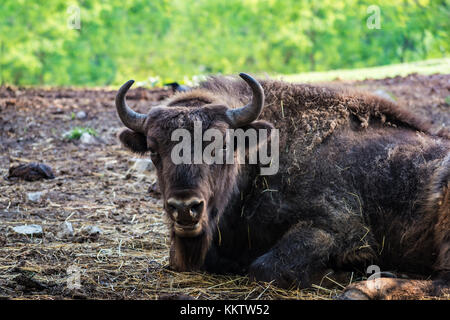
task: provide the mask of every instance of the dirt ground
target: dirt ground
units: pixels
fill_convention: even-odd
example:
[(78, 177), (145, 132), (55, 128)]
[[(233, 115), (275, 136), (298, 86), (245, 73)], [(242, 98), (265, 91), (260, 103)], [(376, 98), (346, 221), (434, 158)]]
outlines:
[[(90, 299), (156, 299), (162, 295), (175, 298), (185, 295), (198, 299), (328, 299), (340, 291), (348, 282), (360, 279), (365, 275), (351, 274), (350, 279), (326, 287), (320, 283), (309, 289), (282, 290), (268, 283), (252, 282), (241, 276), (220, 276), (204, 273), (177, 273), (168, 269), (168, 234), (161, 202), (149, 188), (156, 178), (152, 172), (139, 173), (131, 170), (130, 159), (136, 158), (117, 143), (116, 134), (121, 126), (114, 108), (115, 91), (100, 89), (78, 89), (58, 88), (50, 89), (4, 87), (0, 88), (0, 298), (53, 299), (85, 298)], [(437, 75), (425, 76), (414, 74), (409, 76), (356, 82), (336, 82), (389, 95), (399, 103), (433, 121), (433, 131), (450, 126), (450, 75)], [(30, 182), (6, 179), (10, 167), (31, 162), (41, 162), (51, 166), (55, 175), (55, 179)], [(131, 90), (127, 97), (134, 109), (144, 112), (152, 105), (172, 94), (172, 90), (139, 88)], [(63, 138), (64, 133), (77, 126), (93, 128), (98, 134), (94, 144), (86, 144), (77, 140), (69, 141)], [(44, 233), (39, 236), (20, 235), (12, 227), (31, 224), (41, 225)], [(73, 235), (61, 233), (65, 221), (73, 225)], [(31, 192), (41, 192), (39, 200), (33, 201), (28, 198)], [(86, 112), (86, 118), (78, 119), (76, 115), (80, 111)], [(89, 226), (100, 228), (97, 233), (88, 231)]]

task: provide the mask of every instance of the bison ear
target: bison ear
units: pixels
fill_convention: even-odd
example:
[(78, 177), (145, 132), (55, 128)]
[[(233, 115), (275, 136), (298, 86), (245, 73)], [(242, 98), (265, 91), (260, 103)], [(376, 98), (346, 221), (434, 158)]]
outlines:
[(123, 129), (118, 133), (118, 137), (122, 144), (128, 149), (134, 152), (139, 154), (143, 154), (148, 151), (147, 145), (146, 136), (140, 133), (127, 129)]
[[(257, 132), (261, 129), (263, 129), (267, 130), (267, 138), (270, 143), (271, 133), (272, 129), (274, 129), (274, 127), (271, 123), (264, 120), (257, 120), (259, 121), (254, 121), (251, 123), (242, 128), (244, 131), (251, 128), (252, 129), (256, 130)], [(259, 137), (259, 134), (258, 137), (258, 143), (255, 150), (255, 148), (251, 148), (250, 152), (256, 152), (259, 148), (261, 142), (260, 138), (263, 138), (265, 141), (265, 137)]]

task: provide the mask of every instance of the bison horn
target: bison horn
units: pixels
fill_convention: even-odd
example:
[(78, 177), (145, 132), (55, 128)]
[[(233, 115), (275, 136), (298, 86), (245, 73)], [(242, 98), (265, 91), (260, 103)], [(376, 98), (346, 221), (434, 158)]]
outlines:
[(240, 77), (249, 85), (252, 90), (253, 95), (252, 100), (250, 103), (240, 108), (234, 109), (228, 109), (227, 114), (233, 126), (237, 128), (248, 124), (252, 122), (257, 119), (261, 112), (263, 108), (264, 104), (264, 91), (262, 87), (259, 82), (249, 75), (244, 73), (239, 73)]
[(115, 100), (116, 107), (119, 117), (125, 126), (135, 131), (140, 133), (144, 133), (144, 122), (147, 117), (145, 114), (141, 114), (136, 112), (129, 108), (125, 100), (126, 93), (133, 84), (135, 80), (130, 80), (122, 85), (117, 94)]

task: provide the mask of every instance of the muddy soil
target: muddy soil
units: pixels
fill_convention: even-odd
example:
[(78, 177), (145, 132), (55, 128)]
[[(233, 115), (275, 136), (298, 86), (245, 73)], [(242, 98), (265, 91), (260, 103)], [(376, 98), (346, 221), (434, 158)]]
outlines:
[[(329, 290), (319, 284), (308, 290), (282, 290), (266, 283), (254, 283), (241, 276), (220, 276), (203, 273), (177, 273), (168, 269), (168, 234), (160, 199), (149, 190), (156, 177), (150, 170), (142, 173), (130, 170), (133, 155), (120, 146), (115, 136), (121, 127), (114, 106), (115, 91), (102, 89), (40, 88), (22, 88), (3, 86), (0, 90), (0, 298), (53, 299), (79, 298), (84, 299), (155, 299), (162, 295), (179, 296), (208, 299), (326, 299), (339, 292), (347, 283), (342, 283)], [(434, 131), (450, 126), (450, 75), (437, 75), (425, 76), (414, 74), (409, 76), (356, 82), (336, 82), (340, 85), (354, 86), (371, 91), (380, 90), (411, 110), (432, 121)], [(33, 162), (44, 163), (52, 168), (55, 178), (37, 181), (7, 180), (9, 167)], [(149, 89), (139, 88), (130, 90), (127, 99), (136, 111), (143, 112), (174, 93), (169, 89)], [(92, 128), (98, 133), (92, 144), (64, 138), (64, 134), (75, 127)], [(41, 225), (43, 234), (23, 235), (14, 231), (13, 227), (32, 224)], [(65, 232), (65, 221), (71, 224), (73, 232)], [(29, 195), (35, 192), (40, 192), (37, 200)], [(353, 280), (358, 279), (356, 274), (351, 276)], [(78, 115), (83, 110), (86, 117)]]

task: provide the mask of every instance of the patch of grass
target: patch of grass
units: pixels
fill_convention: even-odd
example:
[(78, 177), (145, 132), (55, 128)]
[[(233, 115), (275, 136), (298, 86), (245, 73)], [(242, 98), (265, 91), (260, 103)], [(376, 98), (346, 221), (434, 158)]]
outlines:
[(97, 132), (93, 129), (91, 128), (79, 127), (74, 127), (74, 128), (64, 134), (64, 139), (71, 140), (79, 140), (83, 133), (87, 133), (93, 136), (97, 136)]
[(397, 64), (366, 68), (333, 70), (321, 72), (313, 72), (288, 75), (282, 75), (277, 77), (289, 82), (311, 82), (330, 81), (338, 79), (343, 80), (364, 80), (369, 78), (374, 79), (380, 79), (388, 77), (403, 76), (413, 73), (417, 73), (427, 75), (437, 73), (446, 74), (450, 73), (450, 58), (443, 58), (441, 59), (434, 59), (408, 63)]
[(450, 95), (446, 96), (445, 100), (446, 104), (450, 105)]

